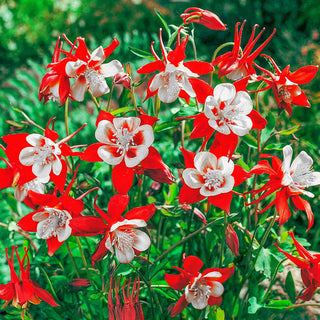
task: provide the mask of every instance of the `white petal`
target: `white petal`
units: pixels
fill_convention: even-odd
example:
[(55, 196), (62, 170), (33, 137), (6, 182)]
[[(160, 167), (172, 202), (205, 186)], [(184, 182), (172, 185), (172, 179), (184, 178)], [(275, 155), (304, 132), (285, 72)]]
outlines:
[(120, 155), (119, 156), (115, 156), (115, 154), (111, 152), (110, 151), (110, 146), (106, 145), (107, 146), (101, 146), (98, 150), (97, 152), (99, 156), (102, 160), (108, 164), (112, 165), (116, 165), (120, 163), (124, 157), (124, 153), (116, 153)]
[(115, 118), (114, 117), (113, 122), (115, 129), (122, 129), (123, 127), (127, 128), (129, 132), (132, 132), (136, 130), (139, 126), (141, 122), (140, 118), (134, 117), (130, 117), (124, 118), (124, 117), (122, 118)]
[(124, 219), (126, 220), (119, 221), (113, 224), (110, 229), (110, 232), (114, 232), (117, 229), (122, 226), (132, 226), (130, 227), (132, 230), (133, 226), (134, 228), (143, 227), (147, 226), (147, 222), (141, 219), (130, 219), (132, 220)]
[(222, 274), (221, 273), (217, 271), (212, 271), (214, 272), (211, 272), (203, 276), (205, 278), (209, 278), (211, 277), (218, 278), (222, 277)]
[(213, 285), (211, 289), (211, 296), (215, 297), (219, 297), (223, 294), (224, 290), (224, 288), (222, 284), (219, 282), (215, 281), (214, 280)]
[(133, 243), (133, 248), (139, 251), (144, 251), (148, 249), (151, 244), (151, 241), (148, 235), (144, 232), (140, 230), (134, 230), (135, 234), (134, 245)]
[(288, 145), (283, 148), (283, 155), (282, 170), (285, 174), (286, 173), (290, 174), (290, 165), (292, 158), (293, 151), (291, 147), (291, 146)]
[(207, 168), (215, 169), (217, 165), (217, 159), (215, 155), (209, 152), (200, 152), (195, 156), (194, 161), (195, 168), (201, 173), (204, 173)]
[(94, 97), (99, 97), (105, 94), (109, 93), (110, 90), (105, 80), (104, 79), (99, 77), (94, 81), (90, 82), (89, 89)]
[(34, 156), (34, 147), (28, 147), (23, 149), (22, 149), (19, 155), (19, 159), (22, 165), (29, 166), (33, 165), (34, 161), (35, 161)]
[(113, 255), (114, 251), (113, 247), (111, 243), (110, 236), (108, 236), (108, 238), (106, 240), (105, 245), (108, 250), (109, 250)]
[(209, 126), (210, 126), (217, 131), (225, 135), (229, 135), (231, 131), (230, 130), (229, 126), (223, 121), (225, 120), (216, 119), (218, 120), (212, 119), (211, 118), (208, 122)]
[(117, 60), (112, 60), (111, 62), (104, 64), (101, 65), (101, 72), (104, 77), (112, 77), (116, 74), (120, 72), (123, 72), (123, 69), (121, 63)]
[(49, 221), (51, 220), (47, 219), (39, 222), (37, 226), (37, 235), (42, 239), (49, 239), (52, 235), (52, 234), (55, 230), (54, 225)]
[(228, 159), (227, 157), (223, 156), (218, 159), (217, 168), (222, 172), (224, 176), (227, 176), (232, 174), (234, 170), (234, 165), (233, 161)]
[(164, 85), (164, 82), (162, 76), (163, 73), (160, 73), (156, 75), (153, 79), (150, 84), (149, 89), (151, 92), (155, 91)]
[[(125, 163), (127, 167), (131, 168), (137, 166), (141, 161), (147, 157), (149, 153), (149, 149), (148, 147), (144, 145), (139, 145), (141, 146), (130, 146), (128, 151), (125, 156)], [(134, 151), (136, 155), (135, 157), (128, 157), (128, 152), (130, 152), (130, 150), (136, 150)]]
[(63, 227), (58, 227), (56, 230), (57, 237), (59, 242), (63, 242), (69, 238), (71, 234), (72, 229), (71, 228), (69, 225), (69, 221), (67, 221), (66, 225)]
[(251, 129), (253, 124), (251, 119), (249, 117), (245, 116), (239, 116), (239, 118), (235, 120), (234, 119), (234, 124), (229, 124), (230, 127), (233, 132), (234, 133), (239, 136), (243, 136), (247, 134), (248, 134)]
[(115, 132), (116, 130), (111, 122), (107, 120), (103, 120), (98, 123), (97, 131), (96, 129), (95, 133), (95, 137), (98, 141), (106, 144), (111, 143), (110, 138)]
[(115, 245), (115, 250), (116, 256), (119, 262), (122, 263), (130, 263), (134, 258), (135, 254), (133, 248), (129, 247), (125, 247), (123, 248), (125, 249), (121, 250), (116, 246)]
[(218, 101), (217, 101), (215, 97), (211, 96), (208, 96), (206, 99), (205, 104), (204, 113), (207, 118), (212, 118), (216, 119), (216, 116), (214, 115), (212, 110), (216, 111), (217, 112), (220, 110)]
[(235, 86), (229, 83), (223, 83), (218, 85), (214, 88), (214, 96), (219, 102), (219, 103), (223, 101), (227, 103), (230, 103), (234, 98), (236, 94), (236, 91)]
[(28, 194), (28, 187), (26, 185), (28, 184), (25, 184), (21, 186), (17, 185), (14, 191), (14, 196), (17, 201), (20, 202), (24, 201)]
[(41, 211), (43, 212), (38, 212), (32, 216), (32, 220), (38, 222), (40, 222), (44, 220), (48, 219), (49, 215), (50, 214), (46, 211)]
[(57, 156), (56, 158), (52, 163), (52, 168), (53, 172), (55, 175), (59, 175), (61, 172), (62, 168), (62, 164), (59, 158)]
[(92, 52), (91, 56), (90, 61), (96, 61), (97, 63), (97, 65), (101, 65), (105, 59), (104, 51), (102, 46), (100, 46)]
[(32, 167), (32, 171), (37, 177), (42, 178), (47, 178), (49, 175), (51, 171), (52, 165), (51, 163), (45, 164), (41, 164), (43, 163), (35, 162)]
[(237, 92), (234, 99), (231, 103), (232, 105), (236, 105), (235, 106), (236, 111), (242, 115), (246, 115), (250, 113), (251, 112), (253, 108), (253, 104), (251, 98), (247, 92), (243, 91), (238, 91), (240, 92)]
[(26, 141), (33, 146), (37, 146), (39, 147), (41, 146), (41, 142), (45, 139), (47, 139), (52, 142), (50, 143), (53, 144), (52, 140), (49, 139), (39, 134), (31, 134), (26, 137)]
[(84, 77), (81, 76), (77, 78), (71, 87), (71, 89), (70, 89), (72, 97), (77, 101), (83, 101), (85, 92), (88, 90), (88, 84), (85, 80), (84, 82)]
[[(150, 146), (151, 146), (154, 141), (154, 133), (153, 128), (149, 125), (142, 125), (136, 130), (135, 135), (140, 132), (141, 132), (144, 138), (143, 144), (149, 147)], [(133, 138), (134, 140), (134, 137)]]
[(181, 83), (181, 89), (182, 89), (191, 97), (195, 97), (196, 95), (187, 77), (183, 76), (180, 83)]
[[(292, 172), (297, 176), (302, 175), (310, 171), (310, 167), (311, 168), (313, 164), (313, 160), (305, 151), (301, 151), (299, 154), (292, 163), (290, 170)], [(285, 150), (287, 146), (282, 149)], [(283, 151), (284, 153), (286, 152), (284, 151)]]
[(78, 74), (78, 69), (82, 67), (87, 64), (83, 61), (79, 59), (76, 61), (71, 61), (66, 64), (65, 70), (68, 77), (72, 77), (72, 78), (77, 76)]
[(192, 168), (188, 168), (183, 171), (183, 177), (184, 181), (190, 188), (195, 189), (201, 188), (203, 184), (200, 179), (201, 179), (201, 175), (198, 170)]

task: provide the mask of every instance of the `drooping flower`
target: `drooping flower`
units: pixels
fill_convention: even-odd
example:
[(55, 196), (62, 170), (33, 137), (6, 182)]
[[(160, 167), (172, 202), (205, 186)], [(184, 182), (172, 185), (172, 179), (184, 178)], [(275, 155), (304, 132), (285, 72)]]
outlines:
[[(36, 282), (30, 279), (30, 265), (28, 253), (29, 248), (24, 248), (25, 252), (23, 258), (21, 259), (17, 251), (17, 247), (12, 246), (11, 255), (11, 259), (9, 258), (8, 253), (8, 248), (6, 248), (6, 255), (11, 275), (11, 281), (4, 285), (0, 285), (0, 299), (7, 300), (3, 307), (7, 306), (12, 300), (12, 305), (17, 308), (19, 304), (23, 308), (27, 308), (29, 303), (40, 304), (41, 300), (42, 300), (55, 307), (59, 305), (55, 301), (51, 294), (45, 290), (40, 287)], [(14, 266), (14, 251), (15, 251), (19, 264), (20, 269), (19, 278), (15, 271)], [(25, 270), (24, 268), (24, 263), (26, 258), (27, 260), (27, 265)]]
[(145, 174), (160, 182), (173, 183), (173, 177), (168, 167), (164, 164), (158, 151), (150, 145), (154, 142), (154, 135), (152, 126), (157, 119), (142, 113), (139, 117), (118, 118), (104, 111), (101, 111), (96, 121), (97, 129), (95, 133), (96, 138), (99, 142), (88, 147), (80, 157), (82, 160), (91, 161), (103, 161), (111, 165), (115, 165), (112, 174), (112, 180), (115, 187), (119, 193), (126, 194), (129, 190), (133, 182), (134, 173), (141, 174)]
[(7, 144), (6, 153), (11, 163), (16, 165), (19, 172), (19, 181), (20, 186), (37, 178), (42, 183), (50, 181), (53, 181), (60, 191), (63, 190), (67, 172), (67, 168), (65, 160), (61, 157), (74, 156), (72, 149), (76, 147), (69, 147), (66, 143), (82, 129), (87, 125), (85, 124), (75, 132), (67, 137), (57, 142), (56, 141), (59, 137), (58, 133), (48, 127), (52, 121), (52, 128), (54, 123), (52, 118), (48, 123), (44, 135), (38, 134), (17, 133), (4, 136), (2, 138)]
[[(141, 304), (139, 301), (139, 295), (140, 281), (139, 277), (134, 280), (131, 291), (131, 296), (130, 291), (131, 277), (128, 282), (126, 280), (122, 285), (122, 295), (124, 303), (121, 302), (121, 289), (120, 285), (121, 277), (120, 277), (118, 282), (116, 278), (114, 282), (111, 276), (110, 283), (110, 287), (108, 295), (108, 308), (109, 320), (116, 320), (118, 319), (129, 320), (133, 319), (138, 320), (144, 320)], [(114, 299), (117, 301), (114, 303)]]
[(137, 70), (138, 73), (144, 74), (159, 71), (159, 73), (153, 76), (150, 80), (148, 86), (146, 100), (157, 93), (160, 100), (166, 103), (170, 103), (175, 101), (179, 97), (183, 98), (189, 101), (190, 97), (195, 97), (200, 103), (204, 103), (206, 97), (212, 93), (212, 88), (205, 82), (196, 78), (200, 75), (204, 75), (214, 70), (210, 63), (199, 61), (192, 61), (184, 62), (183, 60), (186, 58), (185, 51), (188, 39), (188, 36), (180, 42), (180, 29), (178, 33), (176, 48), (168, 53), (165, 48), (162, 39), (161, 28), (159, 34), (162, 55), (164, 60), (162, 60), (158, 57), (153, 48), (153, 42), (151, 45), (151, 51), (156, 61), (149, 63)]
[(190, 7), (185, 10), (183, 14), (179, 15), (183, 20), (184, 24), (194, 23), (198, 23), (203, 25), (210, 29), (217, 30), (226, 30), (226, 24), (224, 24), (216, 14), (210, 11), (195, 7)]
[[(63, 68), (59, 67), (61, 63), (57, 67), (56, 65), (58, 64), (62, 46), (62, 42), (59, 36), (54, 51), (52, 62), (48, 67), (56, 66), (53, 69), (46, 73), (41, 82), (39, 90), (39, 101), (42, 101), (44, 98), (44, 103), (46, 103), (50, 100), (57, 101), (63, 105), (70, 94), (70, 83), (69, 78), (66, 74)], [(63, 62), (66, 63), (66, 61)]]
[(285, 109), (288, 113), (291, 118), (292, 115), (292, 108), (291, 104), (301, 106), (310, 107), (310, 104), (305, 94), (298, 85), (304, 84), (312, 80), (315, 76), (318, 70), (318, 66), (313, 66), (311, 65), (300, 68), (294, 72), (290, 72), (290, 66), (285, 67), (282, 71), (280, 69), (271, 57), (267, 55), (263, 54), (261, 56), (265, 57), (270, 60), (276, 71), (273, 73), (261, 67), (256, 66), (261, 70), (269, 77), (263, 76), (257, 78), (262, 80), (268, 84), (268, 86), (262, 89), (265, 90), (271, 88), (273, 92), (276, 101), (280, 109)]
[(201, 150), (216, 130), (216, 132), (214, 140), (210, 150), (215, 150), (216, 155), (227, 155), (231, 157), (237, 146), (238, 140), (238, 136), (243, 136), (249, 133), (250, 129), (263, 129), (267, 122), (258, 112), (254, 110), (251, 98), (247, 92), (241, 87), (241, 82), (237, 82), (233, 84), (225, 83), (217, 85), (214, 89), (213, 96), (208, 96), (205, 103), (204, 113), (189, 117), (194, 119), (193, 130), (190, 136), (191, 139), (200, 138), (205, 138)]
[(96, 49), (91, 53), (89, 51), (83, 38), (78, 37), (72, 47), (75, 47), (75, 52), (65, 65), (65, 72), (68, 77), (75, 78), (75, 82), (71, 85), (71, 94), (72, 98), (78, 101), (83, 101), (85, 92), (89, 89), (94, 97), (98, 97), (109, 92), (110, 90), (105, 80), (106, 77), (114, 77), (117, 73), (124, 72), (121, 63), (117, 60), (113, 60), (108, 63), (103, 63), (108, 56), (112, 53), (119, 44), (119, 41), (115, 38), (108, 47), (104, 48), (101, 46)]
[(197, 154), (183, 149), (181, 149), (184, 155), (186, 168), (183, 172), (183, 181), (184, 183), (180, 191), (179, 198), (179, 202), (182, 204), (186, 203), (188, 204), (198, 202), (208, 197), (208, 203), (221, 209), (228, 213), (230, 212), (230, 205), (232, 198), (233, 188), (238, 185), (251, 176), (243, 168), (238, 165), (236, 165), (227, 157), (223, 156), (218, 158), (215, 154), (208, 152), (201, 152)]
[[(122, 218), (122, 214), (126, 208), (129, 202), (129, 196), (125, 195), (117, 194), (111, 197), (108, 206), (108, 210), (106, 213), (99, 208), (95, 202), (94, 206), (96, 210), (103, 219), (96, 217), (84, 216), (80, 216), (71, 220), (70, 225), (73, 230), (75, 235), (82, 236), (98, 234), (104, 234), (103, 238), (98, 245), (92, 257), (93, 265), (97, 261), (101, 260), (108, 252), (114, 253), (120, 263), (129, 263), (134, 259), (135, 255), (139, 254), (149, 248), (151, 241), (148, 235), (139, 229), (148, 226), (146, 222), (152, 217), (155, 212), (155, 208), (154, 204), (135, 208), (129, 211)], [(95, 228), (95, 233), (91, 231), (87, 233), (88, 225)]]
[[(73, 234), (70, 222), (73, 218), (79, 216), (84, 209), (84, 205), (82, 199), (86, 195), (97, 188), (92, 189), (76, 199), (69, 196), (69, 193), (76, 176), (77, 169), (70, 183), (60, 197), (57, 196), (57, 188), (55, 189), (53, 194), (40, 194), (33, 191), (28, 192), (29, 196), (34, 204), (39, 206), (36, 210), (26, 215), (18, 221), (18, 226), (25, 231), (32, 232), (36, 232), (39, 238), (46, 240), (48, 247), (48, 253), (51, 257), (59, 247)], [(87, 229), (91, 228), (88, 224)]]
[(303, 282), (307, 288), (302, 295), (298, 296), (299, 299), (306, 301), (311, 300), (313, 295), (316, 290), (320, 285), (320, 254), (313, 254), (308, 251), (296, 240), (292, 231), (289, 232), (289, 234), (293, 240), (297, 251), (300, 257), (296, 257), (288, 253), (283, 250), (276, 244), (275, 244), (279, 251), (283, 253), (284, 255), (301, 269), (301, 277)]
[(171, 288), (178, 290), (182, 290), (184, 287), (184, 293), (171, 311), (171, 316), (174, 317), (178, 315), (190, 302), (195, 309), (203, 309), (208, 305), (220, 305), (222, 301), (222, 295), (224, 291), (223, 283), (234, 273), (234, 266), (227, 268), (210, 268), (205, 270), (201, 273), (199, 272), (203, 265), (203, 263), (197, 256), (187, 256), (183, 262), (183, 268), (175, 267), (180, 273), (176, 275), (172, 274), (165, 274), (165, 279)]
[(255, 37), (255, 30), (259, 25), (255, 25), (249, 40), (243, 51), (240, 51), (241, 39), (244, 25), (246, 21), (242, 23), (239, 33), (238, 30), (240, 23), (239, 21), (235, 27), (235, 34), (233, 50), (219, 56), (213, 61), (213, 66), (218, 65), (219, 69), (218, 74), (219, 77), (225, 76), (229, 79), (235, 81), (250, 75), (256, 74), (253, 64), (254, 59), (258, 56), (271, 39), (275, 32), (275, 29), (272, 33), (261, 45), (252, 52), (253, 48), (260, 37), (263, 33), (264, 29)]
[(259, 189), (248, 192), (253, 194), (254, 196), (261, 192), (265, 192), (259, 197), (247, 205), (251, 205), (261, 201), (276, 191), (276, 196), (274, 200), (265, 207), (260, 213), (265, 211), (274, 205), (279, 214), (279, 224), (285, 223), (291, 215), (288, 203), (289, 198), (295, 210), (302, 210), (306, 212), (309, 224), (307, 229), (309, 230), (313, 224), (314, 219), (312, 210), (309, 202), (300, 197), (300, 195), (305, 195), (309, 197), (314, 197), (314, 194), (304, 189), (313, 186), (320, 185), (320, 172), (315, 172), (312, 170), (313, 162), (312, 158), (304, 151), (301, 151), (294, 161), (291, 163), (293, 152), (292, 147), (288, 145), (283, 148), (283, 163), (278, 157), (265, 154), (260, 155), (265, 158), (271, 158), (272, 162), (272, 167), (267, 160), (263, 160), (251, 169), (250, 173), (255, 174), (269, 174), (269, 181)]

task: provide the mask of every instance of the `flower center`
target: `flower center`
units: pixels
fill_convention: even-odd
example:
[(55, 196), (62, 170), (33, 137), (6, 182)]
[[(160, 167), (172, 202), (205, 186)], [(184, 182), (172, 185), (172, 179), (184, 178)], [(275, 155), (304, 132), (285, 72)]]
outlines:
[(84, 73), (84, 75), (86, 79), (90, 86), (98, 86), (100, 83), (105, 81), (104, 77), (96, 70), (89, 68), (91, 69), (87, 69)]
[(55, 155), (61, 153), (60, 148), (54, 144), (47, 144), (47, 143), (39, 147), (34, 147), (34, 162), (36, 163), (40, 163), (41, 165), (45, 165), (55, 160)]
[(125, 229), (121, 230), (115, 230), (113, 233), (113, 238), (112, 245), (114, 245), (121, 251), (125, 250), (127, 248), (132, 248), (134, 244), (135, 237), (135, 233), (133, 229)]
[(214, 189), (214, 190), (220, 187), (221, 187), (224, 182), (224, 177), (220, 170), (208, 169), (206, 173), (206, 174), (203, 175), (204, 181), (204, 185), (210, 190)]
[(193, 303), (193, 305), (197, 305), (200, 304), (200, 305), (207, 302), (211, 294), (211, 289), (209, 285), (207, 285), (205, 281), (201, 281), (202, 274), (199, 274), (194, 280), (192, 284), (189, 284), (186, 288), (186, 297), (187, 301)]
[(130, 132), (127, 128), (120, 128), (122, 129), (117, 129), (117, 131), (114, 135), (115, 138), (111, 139), (111, 141), (115, 143), (118, 147), (118, 148), (117, 152), (121, 154), (122, 155), (123, 153), (128, 151), (130, 146), (134, 146), (135, 144), (133, 138), (135, 134), (134, 132)]
[(284, 85), (279, 85), (278, 88), (278, 95), (280, 99), (286, 102), (290, 102), (291, 94), (285, 85), (283, 86)]
[[(66, 211), (53, 208), (46, 208), (44, 212), (39, 212), (34, 215), (32, 219), (37, 222), (39, 222), (37, 228), (37, 233), (39, 237), (43, 239), (47, 239), (58, 236), (63, 238), (62, 232), (63, 233), (62, 229), (66, 228), (69, 220), (73, 217)], [(61, 240), (63, 241), (67, 239)]]

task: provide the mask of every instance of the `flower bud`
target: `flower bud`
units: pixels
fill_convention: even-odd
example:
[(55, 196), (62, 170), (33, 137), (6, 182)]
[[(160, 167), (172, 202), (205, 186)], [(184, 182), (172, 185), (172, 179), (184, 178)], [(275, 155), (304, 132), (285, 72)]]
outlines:
[(228, 224), (225, 230), (226, 242), (228, 246), (231, 250), (235, 256), (238, 255), (239, 255), (239, 240), (237, 234), (233, 228), (231, 224)]

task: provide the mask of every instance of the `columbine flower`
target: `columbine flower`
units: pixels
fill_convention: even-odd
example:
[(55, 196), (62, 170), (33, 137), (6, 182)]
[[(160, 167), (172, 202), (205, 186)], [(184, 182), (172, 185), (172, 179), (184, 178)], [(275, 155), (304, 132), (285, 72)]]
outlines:
[(123, 217), (121, 216), (129, 202), (129, 197), (126, 195), (115, 194), (109, 201), (107, 213), (103, 212), (95, 203), (94, 206), (99, 214), (107, 224), (104, 224), (103, 221), (97, 222), (98, 217), (81, 216), (74, 219), (70, 222), (70, 227), (75, 230), (75, 235), (83, 236), (88, 235), (94, 235), (91, 228), (89, 234), (86, 234), (89, 225), (95, 228), (95, 234), (104, 234), (104, 237), (99, 244), (92, 258), (93, 264), (97, 261), (101, 260), (108, 252), (114, 253), (120, 263), (127, 263), (131, 262), (136, 254), (139, 254), (150, 246), (151, 242), (149, 236), (138, 228), (147, 226), (146, 221), (150, 219), (155, 212), (155, 208), (154, 204), (146, 206), (135, 208), (127, 212)]
[(137, 70), (138, 73), (152, 73), (159, 70), (159, 73), (151, 78), (148, 85), (146, 100), (157, 93), (160, 100), (166, 103), (170, 103), (175, 101), (179, 97), (185, 98), (188, 102), (190, 97), (196, 97), (200, 103), (204, 103), (206, 96), (212, 93), (212, 88), (205, 82), (196, 78), (200, 75), (206, 74), (214, 70), (210, 63), (196, 61), (182, 62), (186, 58), (185, 54), (185, 50), (188, 40), (188, 36), (180, 42), (180, 33), (181, 29), (179, 29), (177, 40), (177, 47), (168, 53), (165, 48), (162, 39), (161, 30), (160, 28), (159, 36), (161, 49), (164, 61), (160, 60), (153, 48), (153, 42), (151, 45), (151, 50), (156, 61), (149, 63)]
[(227, 155), (231, 156), (235, 150), (238, 142), (238, 136), (243, 136), (249, 133), (250, 129), (263, 129), (267, 122), (260, 114), (253, 109), (252, 101), (248, 93), (240, 88), (242, 86), (241, 82), (232, 84), (226, 83), (217, 85), (214, 89), (213, 96), (208, 96), (205, 103), (204, 113), (189, 117), (194, 119), (194, 128), (190, 136), (191, 139), (198, 138), (205, 138), (201, 150), (215, 131), (217, 131), (211, 148), (217, 155)]
[[(143, 320), (144, 318), (142, 309), (141, 304), (139, 301), (139, 293), (140, 281), (139, 277), (134, 280), (131, 291), (131, 296), (130, 291), (131, 278), (123, 283), (122, 288), (122, 294), (124, 302), (122, 305), (120, 296), (121, 292), (120, 289), (120, 285), (121, 277), (118, 283), (116, 279), (113, 284), (113, 279), (111, 276), (110, 283), (110, 287), (108, 295), (108, 308), (109, 320), (116, 320), (118, 319), (129, 320), (133, 319), (138, 320)], [(115, 298), (116, 299), (116, 303), (112, 300)]]
[(278, 157), (262, 154), (261, 157), (265, 157), (272, 158), (272, 168), (267, 160), (263, 160), (251, 169), (250, 173), (254, 174), (268, 174), (270, 180), (262, 187), (256, 190), (249, 192), (254, 196), (260, 192), (264, 192), (259, 198), (248, 204), (250, 205), (258, 202), (275, 192), (277, 197), (260, 212), (264, 212), (274, 204), (279, 214), (279, 223), (282, 224), (286, 222), (291, 215), (288, 202), (290, 198), (295, 209), (302, 210), (306, 212), (309, 224), (307, 229), (309, 230), (313, 224), (314, 217), (309, 202), (301, 198), (300, 195), (303, 194), (310, 197), (314, 197), (314, 194), (304, 189), (320, 184), (320, 172), (316, 172), (312, 171), (313, 160), (305, 151), (301, 151), (294, 161), (291, 163), (293, 151), (291, 147), (288, 145), (283, 148), (283, 163)]
[(66, 143), (82, 129), (87, 125), (85, 124), (75, 132), (67, 137), (57, 142), (56, 141), (59, 137), (58, 133), (50, 129), (49, 126), (53, 119), (51, 119), (48, 124), (44, 135), (38, 134), (34, 134), (20, 133), (8, 135), (2, 137), (7, 144), (6, 150), (12, 160), (12, 163), (18, 164), (19, 172), (20, 178), (25, 184), (36, 178), (41, 182), (53, 181), (60, 191), (63, 190), (67, 172), (67, 167), (65, 161), (61, 157), (71, 156), (75, 154), (71, 151), (73, 147), (68, 146)]
[(263, 54), (263, 56), (269, 59), (273, 65), (275, 69), (275, 74), (265, 69), (258, 66), (256, 66), (271, 78), (262, 77), (258, 77), (268, 84), (268, 86), (262, 89), (264, 90), (272, 88), (273, 93), (277, 103), (280, 109), (282, 108), (286, 110), (291, 118), (292, 115), (292, 108), (291, 104), (301, 106), (310, 107), (310, 104), (305, 94), (298, 85), (304, 84), (312, 80), (315, 76), (318, 70), (318, 66), (314, 66), (310, 65), (305, 67), (300, 68), (294, 72), (290, 72), (290, 66), (288, 66), (281, 71), (274, 61), (270, 56)]
[(217, 15), (210, 11), (195, 7), (191, 7), (186, 9), (183, 14), (179, 15), (183, 20), (184, 24), (195, 23), (193, 22), (198, 23), (203, 25), (210, 29), (217, 30), (226, 30), (226, 24), (225, 24), (221, 21)]
[(277, 248), (281, 252), (290, 260), (300, 268), (301, 268), (301, 277), (303, 282), (307, 288), (302, 295), (296, 297), (305, 301), (311, 300), (312, 297), (317, 288), (320, 286), (320, 258), (319, 254), (312, 254), (308, 251), (296, 240), (292, 231), (288, 232), (294, 242), (294, 244), (300, 256), (301, 257), (296, 257), (284, 251), (276, 244)]
[(188, 204), (200, 201), (207, 197), (210, 204), (218, 207), (228, 213), (230, 212), (230, 205), (232, 198), (233, 188), (241, 183), (250, 176), (247, 172), (238, 165), (234, 165), (233, 161), (224, 156), (218, 158), (213, 154), (209, 152), (201, 152), (197, 154), (182, 149), (185, 158), (186, 168), (183, 172), (183, 176), (184, 184), (180, 191), (179, 197), (179, 201), (181, 204), (186, 203)]
[(97, 127), (95, 134), (96, 138), (99, 142), (88, 147), (80, 157), (83, 160), (96, 162), (97, 161), (103, 161), (111, 165), (115, 165), (112, 172), (112, 180), (115, 187), (119, 193), (126, 194), (132, 186), (134, 173), (147, 175), (158, 182), (173, 183), (173, 177), (168, 167), (164, 164), (158, 151), (150, 145), (154, 142), (153, 123), (158, 120), (143, 113), (138, 117), (118, 118), (104, 111), (101, 111), (96, 121)]
[[(27, 308), (29, 302), (36, 304), (40, 304), (41, 300), (42, 300), (55, 307), (59, 305), (55, 301), (51, 294), (45, 290), (41, 288), (36, 282), (30, 279), (30, 265), (28, 253), (29, 247), (28, 249), (24, 248), (25, 252), (22, 261), (17, 251), (17, 247), (12, 246), (11, 257), (11, 261), (8, 255), (8, 248), (6, 248), (6, 255), (11, 275), (11, 281), (4, 285), (0, 285), (0, 298), (7, 301), (3, 307), (7, 305), (12, 301), (12, 305), (17, 308), (19, 304), (23, 308)], [(14, 268), (14, 250), (19, 262), (20, 269), (19, 278), (17, 275)], [(26, 258), (27, 260), (27, 266), (25, 271), (24, 267), (24, 263)]]
[[(39, 238), (46, 240), (48, 247), (48, 253), (51, 257), (55, 252), (73, 233), (70, 223), (73, 218), (79, 216), (81, 211), (85, 208), (82, 199), (85, 196), (90, 192), (96, 189), (96, 188), (90, 190), (76, 199), (73, 198), (68, 195), (72, 185), (76, 176), (77, 169), (70, 183), (60, 197), (57, 196), (57, 189), (55, 189), (53, 194), (42, 195), (33, 191), (29, 191), (28, 194), (30, 198), (35, 205), (39, 205), (38, 209), (24, 216), (18, 223), (19, 227), (25, 231), (32, 232), (36, 232)], [(90, 226), (87, 227), (89, 230)]]
[[(60, 37), (58, 37), (53, 56), (52, 63), (47, 68), (54, 68), (46, 73), (41, 82), (39, 90), (39, 100), (40, 102), (43, 98), (45, 103), (50, 100), (57, 101), (63, 105), (70, 94), (70, 88), (69, 77), (65, 73), (64, 68), (61, 68), (61, 63), (59, 63), (59, 59), (61, 51), (62, 43), (60, 40)], [(62, 62), (63, 65), (66, 61)]]
[(255, 70), (252, 65), (254, 60), (268, 43), (271, 39), (275, 32), (275, 29), (272, 33), (255, 51), (251, 53), (254, 46), (262, 34), (264, 29), (255, 37), (255, 30), (258, 25), (255, 25), (249, 40), (246, 46), (240, 55), (240, 47), (243, 28), (246, 21), (244, 21), (238, 33), (238, 29), (240, 22), (237, 23), (235, 27), (235, 34), (234, 45), (233, 50), (222, 55), (218, 57), (213, 61), (213, 66), (218, 65), (219, 69), (218, 76), (220, 77), (225, 76), (230, 79), (234, 81), (238, 80), (249, 75), (256, 74)]
[(222, 301), (222, 296), (224, 289), (222, 283), (228, 279), (234, 272), (234, 266), (224, 269), (210, 268), (205, 270), (201, 273), (198, 271), (203, 267), (203, 262), (198, 258), (194, 256), (189, 256), (183, 260), (183, 268), (175, 267), (180, 273), (176, 275), (170, 274), (165, 274), (165, 279), (171, 288), (178, 290), (182, 290), (184, 287), (184, 293), (171, 311), (171, 316), (174, 317), (178, 315), (190, 302), (195, 309), (203, 309), (208, 305), (220, 305)]
[(110, 55), (119, 44), (118, 40), (114, 39), (108, 47), (104, 48), (100, 46), (90, 54), (83, 38), (78, 37), (73, 46), (77, 45), (73, 58), (65, 64), (65, 72), (68, 77), (76, 79), (71, 88), (71, 96), (78, 101), (83, 101), (85, 92), (89, 89), (94, 97), (98, 97), (109, 92), (110, 90), (105, 80), (106, 77), (112, 77), (118, 73), (123, 71), (122, 65), (117, 59), (103, 65), (104, 60)]

